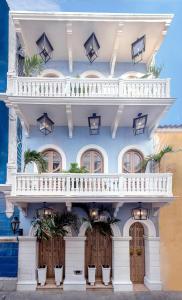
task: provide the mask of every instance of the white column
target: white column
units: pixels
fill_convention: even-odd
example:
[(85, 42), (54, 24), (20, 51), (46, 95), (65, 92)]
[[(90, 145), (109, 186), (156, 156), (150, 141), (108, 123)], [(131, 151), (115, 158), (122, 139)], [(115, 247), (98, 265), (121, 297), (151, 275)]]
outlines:
[[(16, 188), (16, 179), (15, 175), (17, 171), (17, 117), (15, 111), (13, 107), (9, 107), (9, 124), (8, 143), (8, 154), (7, 173), (7, 184), (11, 184), (12, 186), (12, 195), (13, 195)], [(14, 205), (7, 200), (6, 201), (6, 213), (7, 217), (11, 217), (13, 213), (14, 209)]]
[(119, 291), (132, 291), (133, 289), (132, 283), (130, 279), (130, 264), (129, 245), (130, 237), (113, 237), (112, 240), (112, 282), (114, 291), (118, 292)]
[(22, 291), (32, 291), (36, 290), (37, 284), (37, 279), (36, 281), (37, 275), (36, 276), (37, 271), (37, 267), (38, 263), (37, 256), (38, 258), (38, 252), (37, 241), (35, 237), (23, 236), (24, 237), (19, 237), (19, 246), (18, 267), (18, 275), (17, 290)]
[(147, 287), (148, 289), (153, 290), (161, 290), (162, 288), (162, 284), (160, 274), (160, 238), (158, 237), (149, 237), (145, 236), (145, 272), (144, 283)]
[(12, 77), (16, 75), (16, 68), (17, 70), (16, 63), (16, 57), (17, 45), (17, 41), (16, 32), (12, 17), (11, 18), (11, 14), (9, 17), (9, 35), (8, 52), (8, 76), (7, 89), (9, 92), (10, 94), (13, 90), (13, 86)]
[(85, 269), (85, 243), (86, 237), (65, 237), (65, 279), (63, 285), (63, 289), (66, 290), (72, 290), (77, 291), (82, 290), (86, 290)]

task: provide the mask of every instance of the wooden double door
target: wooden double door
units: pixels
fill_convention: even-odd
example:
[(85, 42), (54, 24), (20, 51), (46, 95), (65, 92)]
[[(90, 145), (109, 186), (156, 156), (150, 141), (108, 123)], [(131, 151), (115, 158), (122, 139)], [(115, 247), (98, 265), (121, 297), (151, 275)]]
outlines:
[(102, 270), (101, 266), (104, 265), (108, 265), (112, 268), (112, 240), (110, 236), (105, 236), (100, 233), (98, 229), (99, 228), (94, 228), (92, 231), (89, 229), (86, 234), (87, 240), (86, 238), (85, 253), (85, 270), (86, 278), (88, 275), (88, 265), (95, 265), (96, 267), (96, 278), (99, 279), (102, 277)]
[(41, 266), (43, 265), (47, 265), (47, 277), (49, 278), (53, 278), (54, 276), (54, 266), (57, 265), (63, 265), (64, 268), (65, 264), (65, 242), (63, 238), (59, 237), (56, 238), (47, 240), (41, 240), (39, 243), (39, 265)]
[(138, 222), (135, 222), (130, 228), (130, 237), (131, 235), (132, 239), (130, 242), (130, 278), (133, 283), (142, 283), (144, 282), (145, 270), (145, 256), (144, 235), (144, 229), (142, 224)]

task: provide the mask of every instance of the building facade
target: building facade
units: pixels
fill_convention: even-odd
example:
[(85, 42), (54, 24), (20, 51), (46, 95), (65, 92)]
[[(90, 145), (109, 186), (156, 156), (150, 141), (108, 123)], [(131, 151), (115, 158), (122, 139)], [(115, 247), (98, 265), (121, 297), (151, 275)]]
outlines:
[[(160, 240), (158, 214), (160, 207), (173, 200), (172, 181), (172, 173), (152, 173), (152, 166), (143, 167), (144, 158), (154, 152), (153, 134), (163, 116), (175, 101), (170, 94), (170, 80), (157, 78), (147, 73), (150, 65), (154, 65), (155, 56), (172, 21), (172, 15), (73, 13), (9, 12), (9, 50), (8, 81), (7, 92), (0, 94), (9, 109), (9, 134), (7, 176), (6, 184), (0, 187), (4, 195), (7, 217), (12, 218), (16, 206), (20, 211), (19, 219), (22, 235), (18, 237), (19, 249), (17, 290), (34, 290), (38, 287), (37, 276), (37, 268), (43, 264), (47, 265), (47, 277), (54, 277), (54, 265), (62, 264), (64, 268), (63, 290), (85, 290), (88, 286), (88, 265), (96, 265), (96, 287), (102, 276), (101, 265), (110, 265), (112, 272), (112, 287), (114, 291), (133, 291), (133, 284), (141, 283), (151, 290), (160, 290), (163, 286), (160, 268)], [(75, 213), (81, 221), (77, 231), (70, 229), (64, 238), (51, 240), (46, 243), (37, 241), (32, 223), (38, 209), (46, 207), (60, 213), (67, 211)], [(91, 235), (88, 226), (88, 222), (84, 222), (85, 211), (97, 213), (97, 221), (101, 221), (101, 214), (106, 219), (118, 218), (119, 222), (110, 225), (111, 236), (103, 236), (96, 227)], [(46, 172), (38, 172), (36, 164), (29, 164), (25, 167), (23, 156), (30, 149), (41, 153), (47, 163)], [(22, 66), (26, 63), (26, 57), (40, 54), (44, 61), (40, 74), (34, 69), (32, 73), (27, 74)], [(86, 169), (87, 173), (77, 173), (67, 172), (73, 162)]]
[(181, 231), (177, 229), (181, 227), (181, 215), (182, 211), (181, 206), (181, 197), (182, 193), (181, 186), (181, 182), (182, 140), (182, 126), (160, 126), (155, 135), (156, 149), (157, 151), (166, 145), (171, 145), (174, 152), (167, 154), (163, 159), (161, 163), (161, 171), (173, 173), (173, 182), (175, 198), (174, 202), (160, 209), (159, 225), (161, 241), (161, 275), (163, 279), (163, 283), (164, 289), (169, 290), (181, 290), (181, 282), (180, 278), (182, 261), (181, 250)]

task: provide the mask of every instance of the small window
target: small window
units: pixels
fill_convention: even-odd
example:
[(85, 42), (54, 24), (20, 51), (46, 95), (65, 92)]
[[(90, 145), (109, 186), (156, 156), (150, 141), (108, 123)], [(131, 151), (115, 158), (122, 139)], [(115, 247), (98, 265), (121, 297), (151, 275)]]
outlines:
[(59, 154), (56, 150), (50, 149), (43, 151), (43, 156), (44, 158), (47, 162), (47, 172), (53, 172), (51, 173), (60, 172), (62, 169), (62, 159), (60, 153)]
[(128, 150), (124, 155), (123, 160), (123, 164), (122, 168), (124, 173), (141, 173), (143, 169), (142, 167), (143, 157), (141, 153), (135, 150)]
[(83, 154), (81, 158), (81, 166), (84, 166), (89, 173), (103, 173), (104, 169), (103, 158), (102, 154), (98, 151), (94, 149), (90, 149), (83, 153)]

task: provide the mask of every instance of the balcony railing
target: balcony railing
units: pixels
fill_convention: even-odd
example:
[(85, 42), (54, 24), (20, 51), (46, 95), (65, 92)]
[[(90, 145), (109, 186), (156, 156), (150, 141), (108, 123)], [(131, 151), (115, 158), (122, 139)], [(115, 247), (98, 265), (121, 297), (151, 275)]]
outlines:
[(27, 97), (109, 97), (132, 98), (170, 98), (170, 84), (169, 79), (135, 79), (131, 80), (113, 79), (92, 79), (62, 78), (51, 78), (29, 77), (15, 77), (17, 76), (8, 78), (8, 91), (9, 95)]
[(15, 195), (43, 195), (52, 196), (56, 195), (63, 196), (102, 196), (100, 197), (109, 196), (123, 197), (126, 196), (172, 196), (172, 174), (166, 173), (141, 173), (117, 174), (119, 175), (111, 174), (68, 174), (64, 173), (52, 174), (48, 173), (40, 174), (28, 174), (20, 173), (16, 175), (16, 180), (14, 192)]

